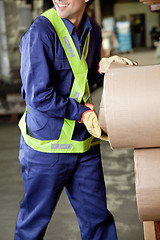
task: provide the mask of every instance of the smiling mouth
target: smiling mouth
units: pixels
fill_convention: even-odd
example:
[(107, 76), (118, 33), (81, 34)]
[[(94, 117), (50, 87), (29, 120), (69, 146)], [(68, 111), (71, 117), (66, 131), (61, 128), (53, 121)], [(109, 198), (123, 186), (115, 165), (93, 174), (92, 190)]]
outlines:
[(55, 2), (59, 8), (64, 8), (68, 7), (69, 3), (65, 4), (60, 4), (62, 3)]

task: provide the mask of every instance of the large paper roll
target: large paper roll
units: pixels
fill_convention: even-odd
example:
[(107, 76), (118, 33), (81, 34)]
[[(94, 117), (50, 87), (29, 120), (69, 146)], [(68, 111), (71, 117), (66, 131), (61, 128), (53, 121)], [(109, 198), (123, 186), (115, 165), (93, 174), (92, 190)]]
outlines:
[(104, 95), (104, 91), (103, 90), (102, 94), (101, 102), (99, 111), (99, 115), (100, 119), (99, 117), (101, 129), (103, 129), (104, 133), (106, 133), (106, 135), (108, 131), (107, 130), (107, 126), (106, 117), (107, 113), (104, 111), (106, 111), (105, 102), (105, 96), (102, 96)]
[(160, 221), (160, 148), (155, 148), (153, 149), (137, 149), (134, 151), (135, 171), (135, 178), (136, 194), (138, 211), (140, 220), (143, 221)]
[(140, 221), (160, 221), (160, 65), (144, 66), (131, 66), (114, 64), (105, 74), (104, 83), (99, 116), (99, 123), (103, 130), (108, 133), (110, 144), (113, 149), (118, 148), (134, 148), (135, 174), (135, 180), (137, 204)]
[(160, 147), (160, 65), (142, 66), (131, 66), (119, 64), (113, 64), (111, 68), (105, 73), (103, 91), (100, 109), (99, 120), (100, 125), (104, 131), (108, 132), (110, 144), (113, 149), (124, 148), (143, 148)]

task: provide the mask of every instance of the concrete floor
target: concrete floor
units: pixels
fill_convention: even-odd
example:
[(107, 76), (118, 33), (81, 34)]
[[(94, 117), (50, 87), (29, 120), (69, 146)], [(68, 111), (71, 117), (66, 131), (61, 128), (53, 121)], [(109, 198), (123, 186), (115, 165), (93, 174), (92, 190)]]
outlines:
[[(102, 142), (101, 147), (103, 166), (107, 192), (107, 199), (108, 209), (111, 211), (115, 218), (119, 240), (144, 240), (142, 223), (139, 221), (137, 211), (135, 193), (134, 175), (133, 154), (133, 149), (126, 150), (126, 149), (112, 151), (108, 143)], [(1, 240), (13, 240), (15, 224), (20, 202), (23, 197), (23, 183), (21, 177), (20, 167), (18, 159), (19, 138), (20, 133), (16, 123), (14, 122), (0, 120), (0, 237)], [(80, 240), (80, 235), (77, 220), (64, 191), (63, 192), (53, 217), (48, 227), (45, 240)], [(137, 51), (129, 54), (125, 54), (125, 56), (138, 61), (140, 65), (154, 64), (154, 50), (145, 51)], [(93, 92), (93, 99), (97, 112), (99, 106), (102, 88), (99, 88)]]

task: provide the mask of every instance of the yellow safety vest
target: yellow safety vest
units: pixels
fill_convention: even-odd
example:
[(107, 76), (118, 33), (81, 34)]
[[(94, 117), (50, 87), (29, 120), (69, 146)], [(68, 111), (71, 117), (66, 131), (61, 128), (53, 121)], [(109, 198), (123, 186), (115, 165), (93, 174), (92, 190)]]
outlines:
[[(86, 58), (88, 53), (90, 37), (90, 32), (88, 35), (85, 42), (81, 59), (80, 58), (74, 43), (63, 21), (57, 14), (56, 10), (52, 8), (43, 13), (42, 16), (46, 17), (52, 24), (61, 42), (74, 75), (75, 79), (71, 90), (70, 97), (74, 99), (80, 103), (83, 98), (84, 103), (90, 102), (91, 104), (91, 99), (89, 87), (87, 77), (88, 71), (88, 67), (86, 62)], [(40, 140), (32, 137), (28, 135), (27, 130), (25, 119), (27, 111), (27, 109), (19, 122), (19, 126), (24, 139), (27, 144), (28, 145), (35, 150), (42, 152), (53, 153), (80, 153), (88, 151), (90, 147), (96, 144), (100, 144), (100, 140), (95, 138), (92, 136), (87, 139), (82, 141), (72, 140), (72, 137), (75, 125), (75, 120), (64, 119), (64, 122), (59, 139), (55, 140)]]

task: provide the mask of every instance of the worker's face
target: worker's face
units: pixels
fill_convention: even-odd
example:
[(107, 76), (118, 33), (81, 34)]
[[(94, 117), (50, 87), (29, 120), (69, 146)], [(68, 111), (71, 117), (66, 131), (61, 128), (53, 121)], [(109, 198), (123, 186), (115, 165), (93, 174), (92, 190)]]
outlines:
[(59, 17), (68, 19), (69, 20), (74, 24), (77, 20), (81, 20), (82, 17), (85, 10), (86, 3), (90, 1), (88, 0), (53, 0), (53, 2)]

